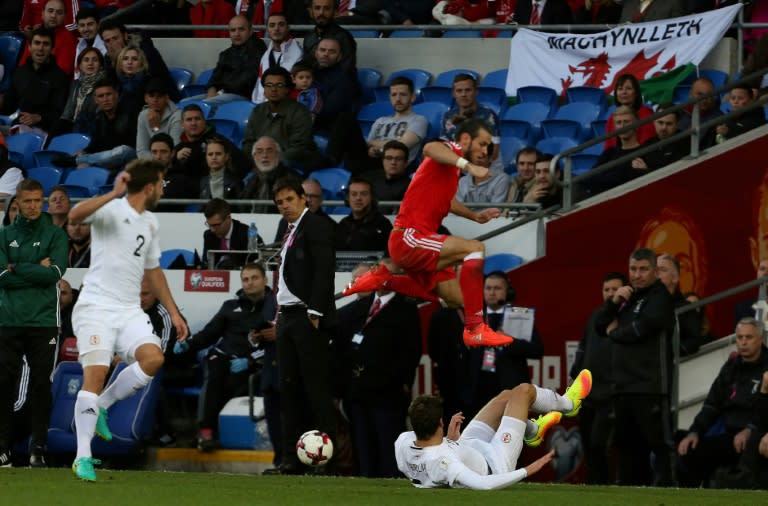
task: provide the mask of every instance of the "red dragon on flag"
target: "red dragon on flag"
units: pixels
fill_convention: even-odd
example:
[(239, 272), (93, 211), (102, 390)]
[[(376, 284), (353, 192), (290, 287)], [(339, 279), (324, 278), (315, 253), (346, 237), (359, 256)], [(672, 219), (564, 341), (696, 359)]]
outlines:
[[(564, 79), (560, 78), (563, 95), (573, 83), (573, 75), (582, 74), (585, 78), (582, 86), (603, 88), (607, 95), (612, 93), (620, 76), (626, 74), (631, 74), (641, 81), (649, 77), (655, 77), (663, 72), (658, 72), (651, 76), (647, 76), (648, 72), (658, 65), (659, 59), (663, 50), (656, 53), (647, 59), (643, 49), (633, 57), (627, 65), (617, 71), (609, 85), (605, 87), (605, 82), (611, 72), (612, 66), (607, 52), (602, 52), (597, 56), (583, 61), (575, 66), (568, 64), (569, 76)], [(674, 54), (662, 67), (664, 72), (674, 69), (676, 65), (676, 60)]]

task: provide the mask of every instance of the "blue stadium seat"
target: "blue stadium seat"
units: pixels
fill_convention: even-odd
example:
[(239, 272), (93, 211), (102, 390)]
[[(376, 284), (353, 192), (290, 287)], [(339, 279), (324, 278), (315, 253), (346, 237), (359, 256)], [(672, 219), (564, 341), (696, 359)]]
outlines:
[(166, 269), (176, 260), (179, 255), (181, 255), (188, 266), (194, 266), (194, 252), (186, 249), (170, 249), (162, 251), (160, 258), (160, 266), (162, 269)]
[(41, 135), (30, 132), (12, 135), (7, 137), (6, 142), (9, 153), (9, 157), (13, 153), (17, 153), (22, 161), (24, 168), (28, 169), (34, 166), (34, 154), (42, 148), (44, 140)]
[(239, 132), (241, 139), (244, 134), (251, 112), (257, 106), (250, 101), (244, 100), (239, 100), (219, 105), (212, 118), (219, 119), (225, 119), (232, 120), (238, 123)]
[(320, 184), (322, 189), (328, 192), (329, 197), (334, 199), (343, 198), (344, 190), (345, 192), (351, 174), (348, 170), (341, 168), (329, 168), (327, 169), (323, 169), (312, 172), (311, 177), (317, 180)]
[(470, 69), (462, 68), (458, 68), (443, 72), (437, 75), (433, 83), (433, 86), (452, 88), (453, 82), (454, 77), (459, 74), (467, 74), (472, 75), (478, 82), (480, 77), (478, 72)]
[(399, 29), (401, 30), (394, 30), (389, 34), (389, 38), (421, 38), (425, 36), (425, 31), (421, 30), (405, 30)]
[(198, 75), (195, 81), (195, 84), (202, 85), (206, 85), (209, 81), (212, 76), (215, 69), (211, 68), (203, 71)]
[(425, 116), (429, 122), (429, 128), (426, 139), (433, 139), (439, 137), (441, 129), (441, 124), (443, 116), (448, 110), (449, 106), (443, 103), (435, 102), (423, 102), (421, 103), (414, 104), (413, 109), (415, 113)]
[(52, 383), (52, 402), (48, 433), (47, 448), (49, 453), (54, 454), (71, 452), (76, 450), (76, 437), (74, 429), (74, 408), (78, 393), (81, 388), (83, 380), (82, 366), (77, 362), (70, 362), (66, 361), (58, 364), (53, 374)]
[(483, 38), (483, 31), (479, 30), (451, 30), (449, 31), (445, 31), (442, 38), (446, 39), (461, 38)]
[(592, 103), (600, 106), (602, 112), (608, 105), (608, 100), (606, 94), (602, 89), (588, 86), (579, 86), (566, 89), (566, 95), (569, 103), (579, 102)]
[(179, 91), (182, 91), (187, 85), (191, 84), (193, 76), (193, 72), (185, 68), (177, 67), (171, 67), (169, 71)]
[(381, 34), (376, 30), (350, 30), (350, 34), (356, 39), (363, 38), (379, 38)]
[(63, 173), (61, 169), (53, 167), (35, 167), (27, 170), (28, 176), (29, 178), (37, 180), (42, 184), (45, 196), (50, 194), (52, 188), (60, 183)]
[(413, 82), (416, 95), (420, 98), (420, 89), (428, 85), (432, 77), (431, 73), (425, 70), (416, 68), (409, 68), (396, 71), (390, 74), (385, 82), (384, 86), (377, 88), (376, 93), (377, 100), (381, 100), (381, 88), (384, 88), (385, 96), (388, 100), (389, 90), (389, 85), (393, 79), (400, 76), (409, 78)]
[(188, 105), (195, 104), (199, 106), (203, 112), (206, 119), (208, 119), (211, 113), (212, 108), (211, 104), (204, 101), (204, 99), (184, 98), (178, 104), (178, 108), (182, 110)]
[(217, 134), (226, 138), (239, 147), (242, 145), (242, 138), (239, 132), (239, 123), (230, 119), (217, 118), (207, 119), (207, 123), (213, 126)]
[(73, 155), (86, 149), (89, 145), (91, 141), (90, 137), (84, 134), (78, 133), (71, 133), (54, 137), (49, 143), (46, 149), (34, 153), (34, 166), (52, 166), (51, 159), (53, 156), (62, 154), (69, 155)]
[(490, 87), (495, 88), (506, 89), (506, 86), (508, 70), (507, 68), (493, 71), (486, 74), (481, 81), (481, 85), (484, 87)]
[(495, 88), (480, 86), (478, 89), (477, 101), (481, 103), (490, 104), (497, 104), (500, 108), (501, 111), (507, 110), (508, 100), (505, 90), (500, 88)]
[(558, 108), (559, 99), (556, 90), (541, 86), (526, 86), (517, 89), (517, 98), (519, 103), (536, 102), (542, 103), (546, 105), (550, 108), (550, 111), (554, 111)]
[(714, 85), (715, 89), (719, 88), (723, 86), (727, 83), (729, 76), (726, 72), (714, 69), (701, 69), (698, 74), (702, 77), (706, 77), (710, 79)]
[(357, 70), (358, 80), (362, 90), (363, 99), (363, 103), (367, 104), (375, 101), (374, 89), (379, 86), (383, 75), (378, 70), (371, 68), (360, 68)]
[(498, 102), (494, 102), (482, 101), (478, 100), (478, 103), (492, 110), (499, 118), (506, 109), (506, 103), (502, 104)]
[(528, 145), (534, 145), (538, 138), (538, 137), (534, 132), (533, 126), (529, 122), (521, 120), (506, 120), (501, 122), (500, 132), (502, 137), (513, 137), (524, 141)]
[(486, 257), (484, 263), (484, 274), (486, 275), (492, 272), (497, 271), (506, 272), (524, 263), (524, 259), (517, 255), (509, 253), (500, 253)]
[(193, 97), (206, 94), (208, 87), (207, 85), (199, 84), (189, 84), (184, 87), (181, 93), (183, 97)]
[(550, 117), (550, 110), (547, 105), (537, 102), (529, 102), (517, 104), (507, 109), (501, 119), (502, 129), (505, 122), (512, 121), (522, 121), (530, 123), (532, 128), (532, 139), (538, 139), (541, 135), (541, 122)]
[(599, 155), (589, 154), (576, 154), (571, 156), (572, 166), (572, 175), (575, 176), (580, 175), (587, 172), (596, 166)]
[(17, 66), (23, 50), (24, 44), (24, 38), (20, 35), (9, 33), (0, 35), (0, 61), (4, 66), (4, 74), (2, 80), (0, 80), (0, 92), (6, 91), (10, 85), (13, 72)]
[(449, 107), (453, 105), (454, 101), (452, 94), (452, 87), (434, 86), (428, 86), (421, 89), (421, 99), (425, 102), (436, 102), (443, 103), (449, 106)]
[(84, 189), (88, 192), (88, 196), (98, 195), (101, 186), (106, 184), (111, 172), (107, 169), (96, 167), (86, 167), (71, 171), (66, 177), (64, 185), (68, 190), (80, 192)]
[(584, 155), (593, 155), (597, 156), (601, 155), (604, 150), (604, 143), (598, 143), (582, 150), (577, 154)]
[(690, 98), (690, 93), (691, 85), (679, 85), (674, 88), (673, 94), (673, 103), (678, 104), (688, 101)]
[(503, 31), (499, 31), (496, 37), (497, 38), (512, 38), (515, 34), (516, 32), (512, 30), (501, 30)]
[(606, 120), (612, 115), (616, 108), (616, 104), (611, 104), (610, 106), (603, 110), (598, 119), (601, 120)]
[(510, 137), (502, 135), (500, 141), (500, 147), (504, 171), (510, 174), (516, 172), (515, 160), (518, 152), (522, 149), (531, 145), (524, 139), (514, 137)]
[(577, 146), (578, 142), (571, 138), (562, 138), (555, 137), (551, 138), (546, 138), (541, 140), (536, 144), (536, 148), (543, 153), (556, 155), (567, 149)]
[(563, 137), (567, 137), (579, 140), (579, 141), (584, 140), (585, 137), (582, 130), (582, 125), (577, 121), (561, 119), (549, 119), (542, 122), (542, 129), (544, 138)]
[(591, 125), (592, 135), (595, 137), (599, 137), (605, 135), (607, 121), (598, 119), (598, 120), (592, 122)]
[(583, 139), (591, 134), (591, 126), (592, 122), (598, 120), (600, 115), (601, 110), (600, 106), (592, 103), (574, 102), (561, 106), (554, 115), (553, 119), (558, 120), (568, 120), (578, 122), (581, 126), (581, 138)]
[(377, 101), (363, 106), (358, 113), (357, 118), (363, 135), (366, 139), (373, 123), (380, 117), (394, 115), (394, 111), (389, 101)]
[[(321, 154), (326, 154), (329, 140), (326, 136), (316, 134), (313, 135), (313, 139), (319, 150)], [(369, 123), (367, 124), (368, 130), (363, 131), (364, 139), (367, 139), (368, 131), (370, 128), (371, 124)], [(362, 124), (361, 129), (362, 131)]]

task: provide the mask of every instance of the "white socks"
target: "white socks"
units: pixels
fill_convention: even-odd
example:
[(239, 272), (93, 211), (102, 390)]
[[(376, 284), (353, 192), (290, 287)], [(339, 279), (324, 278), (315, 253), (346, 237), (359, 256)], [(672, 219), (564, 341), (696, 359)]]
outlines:
[(538, 432), (538, 425), (532, 420), (529, 419), (525, 421), (526, 425), (524, 436), (525, 439), (532, 439)]
[(151, 381), (152, 377), (145, 374), (141, 369), (138, 362), (134, 362), (133, 364), (127, 367), (121, 372), (113, 383), (106, 389), (102, 393), (98, 398), (98, 406), (106, 409), (116, 402), (129, 397), (133, 395), (144, 387)]
[(77, 441), (77, 453), (76, 458), (87, 457), (91, 457), (91, 441), (94, 434), (99, 412), (97, 401), (98, 396), (94, 393), (81, 390), (78, 393), (75, 405), (75, 422)]
[(542, 414), (552, 411), (559, 411), (565, 413), (571, 411), (573, 408), (573, 402), (569, 399), (551, 390), (542, 388), (534, 385), (536, 392), (536, 398), (531, 407), (531, 411)]

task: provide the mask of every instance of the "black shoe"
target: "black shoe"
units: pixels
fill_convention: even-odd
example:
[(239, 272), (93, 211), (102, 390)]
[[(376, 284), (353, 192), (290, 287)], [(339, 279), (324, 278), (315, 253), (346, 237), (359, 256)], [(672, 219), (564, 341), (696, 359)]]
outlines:
[(51, 157), (51, 163), (58, 167), (77, 167), (76, 157), (64, 154), (56, 154)]
[(302, 465), (292, 463), (288, 463), (274, 468), (267, 469), (261, 474), (266, 476), (271, 475), (302, 475), (306, 472)]
[(198, 431), (198, 450), (202, 452), (210, 452), (216, 449), (218, 445), (214, 437), (214, 434), (212, 429), (205, 428)]
[(29, 463), (30, 467), (35, 468), (43, 468), (47, 467), (45, 459), (46, 447), (37, 445), (33, 447), (30, 456)]
[(12, 466), (11, 455), (11, 451), (8, 449), (4, 449), (0, 450), (0, 467), (10, 467)]

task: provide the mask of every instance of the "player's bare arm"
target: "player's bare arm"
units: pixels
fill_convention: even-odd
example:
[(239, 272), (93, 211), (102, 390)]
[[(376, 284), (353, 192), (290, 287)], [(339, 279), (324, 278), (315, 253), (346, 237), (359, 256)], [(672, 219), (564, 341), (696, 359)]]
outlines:
[(68, 215), (68, 219), (71, 224), (76, 225), (81, 223), (89, 216), (114, 199), (122, 196), (125, 192), (127, 187), (127, 183), (130, 179), (130, 174), (123, 172), (116, 177), (113, 190), (109, 193), (91, 198), (85, 201), (81, 202), (71, 209)]
[(454, 441), (458, 441), (460, 437), (461, 433), (461, 426), (465, 418), (462, 412), (458, 412), (451, 417), (446, 435), (447, 439)]
[(454, 198), (451, 203), (450, 211), (455, 215), (480, 223), (485, 223), (501, 215), (501, 211), (497, 208), (488, 208), (478, 213), (473, 211), (463, 204)]
[(525, 467), (526, 472), (528, 477), (529, 477), (536, 473), (543, 468), (543, 467), (551, 462), (555, 455), (555, 451), (552, 450), (542, 457), (538, 459), (529, 465)]
[(185, 340), (189, 335), (189, 331), (186, 323), (181, 315), (169, 289), (165, 275), (160, 267), (145, 270), (145, 276), (148, 281), (152, 291), (164, 307), (169, 311), (172, 322), (177, 332), (177, 340), (181, 342)]

